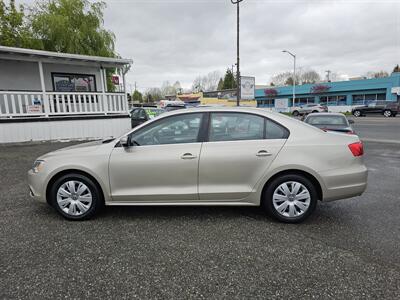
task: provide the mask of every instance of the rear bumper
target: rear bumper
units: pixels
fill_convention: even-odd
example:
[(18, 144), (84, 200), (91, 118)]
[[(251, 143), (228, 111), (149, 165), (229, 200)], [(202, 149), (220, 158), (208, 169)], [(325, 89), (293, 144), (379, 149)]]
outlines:
[(326, 189), (323, 194), (323, 201), (331, 201), (354, 197), (359, 196), (366, 190), (367, 185), (368, 171), (365, 165), (361, 164), (351, 166), (345, 170), (341, 169), (327, 171), (321, 173), (322, 177), (324, 180)]

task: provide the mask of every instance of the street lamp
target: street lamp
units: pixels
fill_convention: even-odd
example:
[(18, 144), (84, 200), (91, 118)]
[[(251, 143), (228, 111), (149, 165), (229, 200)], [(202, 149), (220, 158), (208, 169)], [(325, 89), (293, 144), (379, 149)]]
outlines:
[(239, 58), (239, 3), (243, 1), (244, 0), (231, 0), (231, 3), (236, 5), (237, 9), (237, 61), (236, 65), (237, 69), (236, 77), (237, 89), (237, 106), (241, 105), (240, 104), (240, 77)]
[(295, 79), (296, 73), (296, 55), (286, 50), (284, 50), (281, 52), (287, 53), (293, 57), (294, 61), (294, 65), (293, 78), (292, 83), (293, 81), (293, 108), (295, 105), (295, 93), (296, 77)]

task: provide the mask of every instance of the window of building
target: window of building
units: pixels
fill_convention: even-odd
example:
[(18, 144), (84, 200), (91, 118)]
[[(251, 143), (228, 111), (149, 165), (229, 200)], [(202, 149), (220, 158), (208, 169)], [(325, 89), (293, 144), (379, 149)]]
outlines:
[(57, 92), (96, 92), (95, 75), (76, 74), (52, 73), (53, 86), (53, 90)]
[(265, 99), (267, 100), (262, 100), (258, 101), (258, 106), (261, 107), (274, 107), (274, 103), (275, 99)]
[(315, 103), (315, 97), (296, 97), (296, 105), (303, 106), (308, 104), (312, 104)]
[(354, 95), (352, 96), (353, 100), (353, 105), (368, 105), (370, 102), (378, 100), (386, 100), (386, 94), (384, 93), (379, 93), (375, 94), (362, 94)]
[(334, 96), (320, 97), (320, 103), (323, 105), (333, 106), (342, 105), (346, 105), (346, 96), (344, 95), (336, 95)]

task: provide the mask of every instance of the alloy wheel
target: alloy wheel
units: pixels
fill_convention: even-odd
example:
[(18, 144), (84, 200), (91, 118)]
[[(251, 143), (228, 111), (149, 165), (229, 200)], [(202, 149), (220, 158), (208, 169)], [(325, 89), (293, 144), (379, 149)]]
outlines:
[(354, 111), (353, 115), (356, 117), (359, 117), (361, 114), (361, 112), (359, 111)]
[(392, 114), (390, 110), (385, 110), (384, 112), (384, 116), (387, 117), (391, 117)]
[(306, 187), (302, 184), (298, 182), (294, 181), (291, 181), (280, 184), (275, 190), (272, 199), (273, 205), (276, 211), (281, 215), (288, 218), (296, 218), (302, 215), (307, 211), (310, 206), (311, 201), (311, 197), (310, 193)]
[(92, 194), (90, 190), (87, 185), (82, 182), (75, 180), (72, 180), (65, 182), (58, 188), (57, 195), (57, 203), (61, 210), (62, 210), (67, 214), (73, 216), (79, 216), (87, 212), (90, 208), (92, 204)]

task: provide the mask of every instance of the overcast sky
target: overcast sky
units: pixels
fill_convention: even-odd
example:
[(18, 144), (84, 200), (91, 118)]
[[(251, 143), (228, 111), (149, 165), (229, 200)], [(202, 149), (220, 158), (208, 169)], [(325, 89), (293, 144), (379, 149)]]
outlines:
[[(326, 1), (244, 0), (241, 4), (241, 74), (255, 76), (257, 84), (266, 84), (274, 74), (292, 69), (292, 58), (281, 49), (288, 49), (298, 56), (298, 66), (304, 69), (314, 69), (323, 75), (328, 69), (344, 77), (362, 75), (369, 71), (382, 70), (391, 71), (396, 63), (400, 63), (400, 0), (351, 1)], [(235, 38), (236, 10), (229, 0), (108, 0), (105, 15), (105, 27), (113, 31), (117, 38), (116, 49), (122, 57), (132, 58), (134, 62), (127, 81), (132, 84), (136, 81), (140, 89), (161, 85), (166, 79), (172, 83), (179, 79), (183, 87), (190, 87), (194, 77), (216, 70), (223, 72), (235, 62), (236, 56)]]
[[(395, 64), (400, 63), (400, 0), (345, 0), (341, 1), (325, 0), (244, 0), (241, 4), (240, 14), (241, 18), (241, 75), (255, 76), (257, 84), (267, 84), (274, 74), (293, 70), (293, 59), (281, 50), (287, 49), (296, 54), (298, 67), (304, 70), (314, 69), (324, 76), (326, 69), (344, 78), (362, 75), (369, 71), (385, 70), (391, 72)], [(196, 76), (217, 70), (223, 74), (227, 68), (236, 62), (236, 7), (227, 0), (105, 0), (107, 7), (105, 11), (105, 27), (116, 34), (116, 50), (123, 58), (132, 58), (134, 62), (126, 81), (133, 86), (135, 80), (140, 90), (160, 85), (165, 81), (180, 81), (184, 88), (189, 88)], [(33, 0), (18, 1), (31, 4)]]

